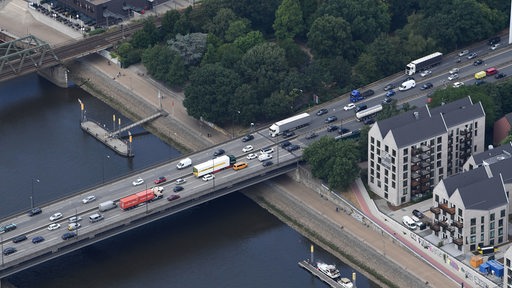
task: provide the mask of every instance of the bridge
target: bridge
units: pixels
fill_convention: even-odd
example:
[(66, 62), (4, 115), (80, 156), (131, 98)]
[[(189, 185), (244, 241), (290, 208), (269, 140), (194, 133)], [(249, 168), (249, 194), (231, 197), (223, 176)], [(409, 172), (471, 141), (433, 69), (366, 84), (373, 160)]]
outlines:
[[(302, 150), (289, 152), (279, 147), (279, 141), (268, 137), (267, 129), (254, 133), (255, 139), (250, 142), (256, 148), (273, 147), (273, 165), (265, 168), (258, 159), (246, 160), (246, 153), (242, 153), (241, 149), (245, 144), (239, 138), (188, 156), (196, 164), (212, 159), (213, 151), (221, 147), (241, 161), (249, 162), (248, 168), (237, 171), (230, 168), (216, 172), (214, 180), (206, 181), (195, 177), (191, 172), (192, 167), (182, 170), (176, 169), (177, 160), (171, 161), (137, 172), (137, 177), (143, 178), (145, 183), (136, 187), (132, 183), (134, 176), (116, 180), (70, 196), (41, 207), (43, 213), (31, 217), (23, 213), (2, 220), (2, 224), (15, 223), (17, 227), (14, 231), (0, 233), (0, 246), (2, 251), (8, 247), (15, 247), (18, 251), (9, 255), (1, 254), (0, 279), (33, 266), (151, 222), (185, 210), (195, 206), (296, 169), (302, 157)], [(120, 198), (154, 187), (153, 180), (163, 175), (167, 176), (167, 181), (158, 185), (163, 188), (164, 198), (151, 202), (141, 204), (135, 208), (126, 211), (118, 207), (109, 211), (101, 212), (98, 204), (107, 201), (119, 202)], [(61, 239), (68, 222), (67, 217), (80, 216), (84, 219), (80, 228), (76, 230), (77, 236), (68, 240)], [(51, 222), (47, 219), (56, 212), (60, 212), (65, 216), (58, 221), (64, 228), (50, 232), (47, 228)], [(184, 190), (178, 193), (172, 192), (177, 178), (185, 179)], [(92, 223), (87, 219), (93, 213), (102, 213), (104, 220)], [(80, 200), (89, 195), (95, 195), (98, 200), (84, 205)], [(29, 240), (15, 244), (11, 243), (14, 237), (25, 234)], [(45, 241), (35, 244), (30, 240), (37, 236), (43, 236)], [(174, 194), (180, 195), (179, 199), (169, 201), (164, 199)], [(298, 142), (299, 138), (289, 140)]]
[[(95, 53), (112, 47), (124, 38), (129, 37), (137, 31), (143, 28), (144, 23), (135, 23), (128, 25), (123, 25), (119, 27), (115, 27), (104, 33), (85, 38), (78, 41), (72, 41), (58, 46), (52, 47), (47, 43), (31, 35), (8, 42), (0, 44), (0, 82), (4, 81), (35, 72), (39, 72), (48, 77), (68, 77), (56, 73), (55, 67), (62, 65), (69, 61)], [(67, 70), (60, 72), (65, 74)]]

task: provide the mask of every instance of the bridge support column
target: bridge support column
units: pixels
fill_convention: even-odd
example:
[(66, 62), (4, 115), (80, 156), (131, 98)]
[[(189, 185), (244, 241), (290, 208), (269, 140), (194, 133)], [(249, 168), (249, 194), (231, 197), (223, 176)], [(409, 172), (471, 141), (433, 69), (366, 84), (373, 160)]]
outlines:
[(60, 65), (52, 67), (39, 70), (38, 74), (43, 77), (49, 81), (62, 88), (67, 88), (69, 87), (68, 76), (68, 72), (69, 72), (67, 68), (61, 65)]

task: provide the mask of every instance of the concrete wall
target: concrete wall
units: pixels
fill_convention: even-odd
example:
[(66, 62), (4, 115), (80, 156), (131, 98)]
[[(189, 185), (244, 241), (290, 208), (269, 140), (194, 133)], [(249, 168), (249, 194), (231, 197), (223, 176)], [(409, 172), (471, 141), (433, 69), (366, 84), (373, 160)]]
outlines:
[(67, 88), (69, 87), (68, 70), (66, 67), (59, 65), (60, 66), (49, 67), (51, 68), (40, 69), (38, 72), (39, 75), (43, 77), (49, 81), (62, 88)]

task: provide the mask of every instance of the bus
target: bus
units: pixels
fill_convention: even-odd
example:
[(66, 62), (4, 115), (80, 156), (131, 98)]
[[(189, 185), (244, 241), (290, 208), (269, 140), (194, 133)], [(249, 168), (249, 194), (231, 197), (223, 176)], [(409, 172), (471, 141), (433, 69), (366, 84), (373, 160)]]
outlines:
[(363, 121), (370, 118), (374, 117), (377, 113), (383, 110), (383, 106), (381, 104), (377, 104), (379, 105), (374, 106), (356, 113), (356, 117), (357, 121)]

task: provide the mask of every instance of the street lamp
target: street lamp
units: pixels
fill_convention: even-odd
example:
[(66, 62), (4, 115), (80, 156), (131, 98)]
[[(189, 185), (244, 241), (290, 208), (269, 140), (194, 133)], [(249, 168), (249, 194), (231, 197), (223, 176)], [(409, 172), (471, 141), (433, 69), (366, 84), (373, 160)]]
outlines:
[(31, 209), (35, 208), (34, 207), (34, 182), (40, 183), (39, 182), (41, 181), (38, 179), (34, 179), (33, 177), (31, 184), (31, 195), (30, 197)]
[(254, 132), (254, 126), (255, 124), (251, 122), (250, 125), (250, 129), (251, 133)]
[(110, 156), (108, 155), (107, 154), (105, 158), (103, 158), (102, 165), (103, 163), (102, 168), (102, 183), (105, 183), (105, 159), (110, 159)]

